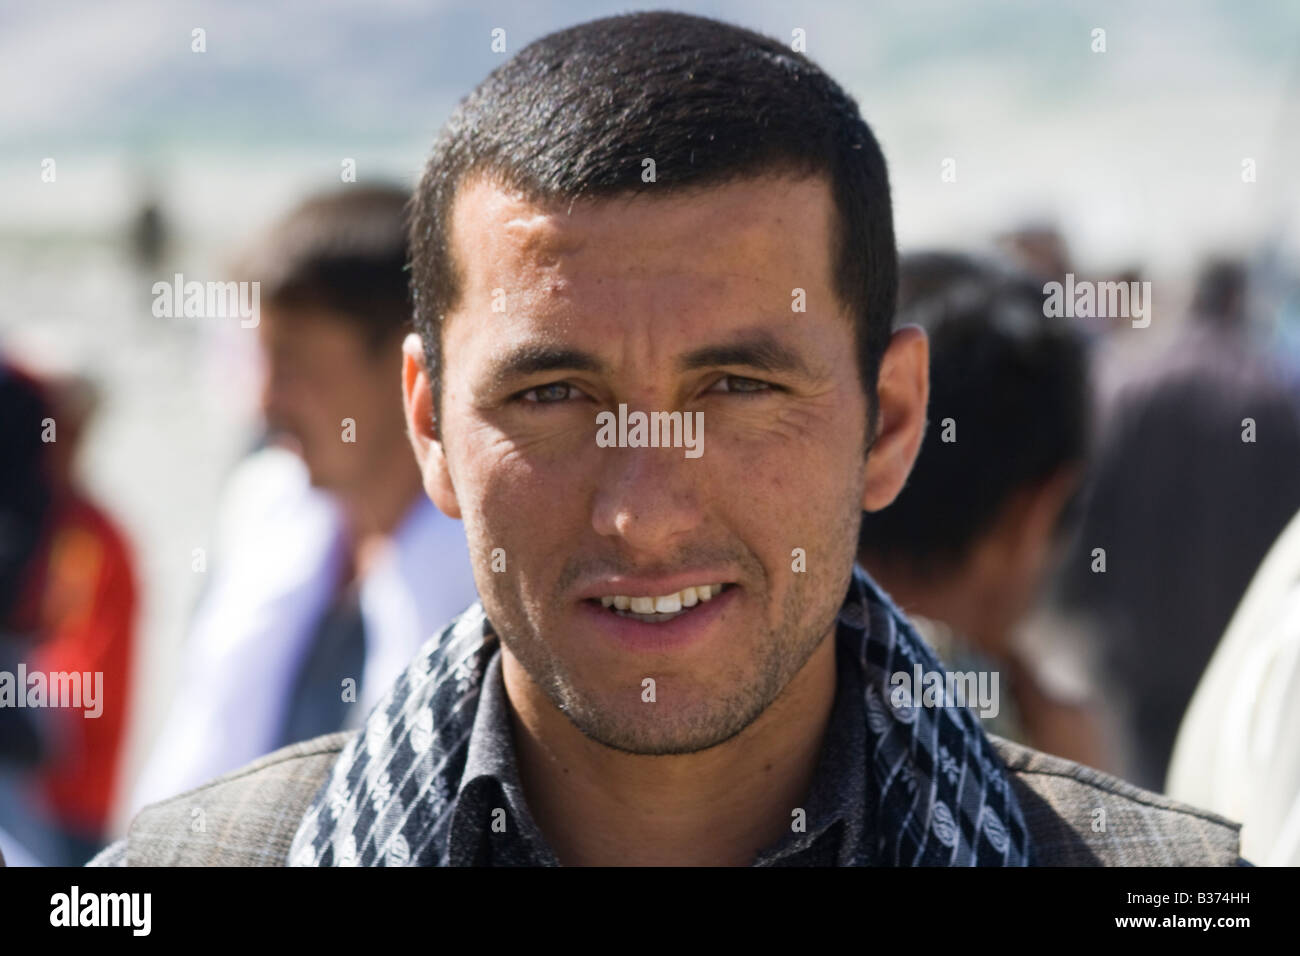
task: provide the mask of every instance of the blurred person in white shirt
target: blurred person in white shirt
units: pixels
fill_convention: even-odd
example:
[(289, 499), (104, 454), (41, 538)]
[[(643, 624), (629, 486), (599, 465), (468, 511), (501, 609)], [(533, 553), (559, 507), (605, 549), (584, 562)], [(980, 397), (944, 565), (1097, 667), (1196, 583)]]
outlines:
[(1253, 579), (1201, 679), (1178, 731), (1166, 784), (1167, 794), (1242, 821), (1242, 855), (1259, 865), (1300, 866), (1300, 512), (1275, 543)]
[(309, 198), (276, 223), (242, 258), (235, 279), (260, 282), (256, 328), (265, 371), (261, 400), (271, 444), (240, 463), (222, 495), (209, 583), (195, 613), (171, 710), (134, 792), (131, 809), (174, 795), (287, 744), (358, 724), (437, 626), (477, 599), (460, 523), (440, 514), (423, 492), (420, 473), (410, 454), (396, 377), (411, 311), (407, 275), (406, 190), (354, 186)]

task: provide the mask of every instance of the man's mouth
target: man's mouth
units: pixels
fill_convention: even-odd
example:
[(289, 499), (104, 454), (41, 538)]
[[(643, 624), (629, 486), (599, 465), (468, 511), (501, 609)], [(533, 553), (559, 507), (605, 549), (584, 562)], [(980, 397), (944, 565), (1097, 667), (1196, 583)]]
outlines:
[(590, 599), (589, 603), (599, 604), (616, 615), (648, 623), (665, 623), (685, 614), (734, 586), (730, 583), (691, 586), (666, 595), (646, 596), (611, 595)]

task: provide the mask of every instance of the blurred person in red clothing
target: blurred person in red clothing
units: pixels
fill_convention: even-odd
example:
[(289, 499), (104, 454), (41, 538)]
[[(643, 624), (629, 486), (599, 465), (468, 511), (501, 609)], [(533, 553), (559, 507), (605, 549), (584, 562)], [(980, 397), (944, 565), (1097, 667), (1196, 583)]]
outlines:
[[(132, 556), (124, 536), (107, 514), (92, 500), (74, 476), (77, 453), (96, 404), (95, 388), (81, 375), (53, 375), (44, 384), (44, 409), (32, 405), (16, 425), (42, 436), (45, 476), (44, 519), (17, 582), (3, 630), (13, 637), (26, 672), (80, 674), (84, 706), (49, 707), (32, 719), (39, 724), (39, 761), (28, 771), (25, 797), (31, 817), (25, 826), (10, 825), (14, 839), (28, 842), (45, 863), (67, 865), (83, 864), (102, 846), (118, 778), (126, 729), (137, 598)], [(36, 829), (48, 829), (50, 836), (38, 837)]]

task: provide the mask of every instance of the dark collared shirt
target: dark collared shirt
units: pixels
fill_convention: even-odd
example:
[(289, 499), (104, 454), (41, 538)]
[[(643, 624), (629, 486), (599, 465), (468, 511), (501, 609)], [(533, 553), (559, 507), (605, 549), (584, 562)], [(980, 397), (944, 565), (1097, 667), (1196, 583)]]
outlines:
[[(501, 654), (498, 648), (487, 667), (449, 833), (449, 864), (454, 865), (500, 866), (559, 866), (559, 861), (538, 828), (528, 808), (519, 777), (506, 694), (501, 672)], [(795, 831), (793, 809), (791, 830), (775, 845), (759, 852), (752, 866), (849, 866), (866, 825), (866, 761), (863, 692), (858, 667), (845, 658), (846, 648), (837, 642), (837, 679), (835, 700), (808, 797), (804, 803), (806, 832)]]

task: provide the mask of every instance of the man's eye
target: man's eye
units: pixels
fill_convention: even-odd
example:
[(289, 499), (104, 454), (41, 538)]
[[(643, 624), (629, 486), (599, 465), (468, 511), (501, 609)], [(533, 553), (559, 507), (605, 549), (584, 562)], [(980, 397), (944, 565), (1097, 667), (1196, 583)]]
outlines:
[(747, 377), (728, 375), (719, 380), (710, 391), (718, 391), (744, 393), (760, 393), (766, 391), (770, 391), (773, 387), (770, 383)]
[(570, 398), (576, 390), (570, 385), (566, 383), (552, 383), (527, 390), (518, 396), (521, 401), (539, 404), (552, 404), (562, 402)]

